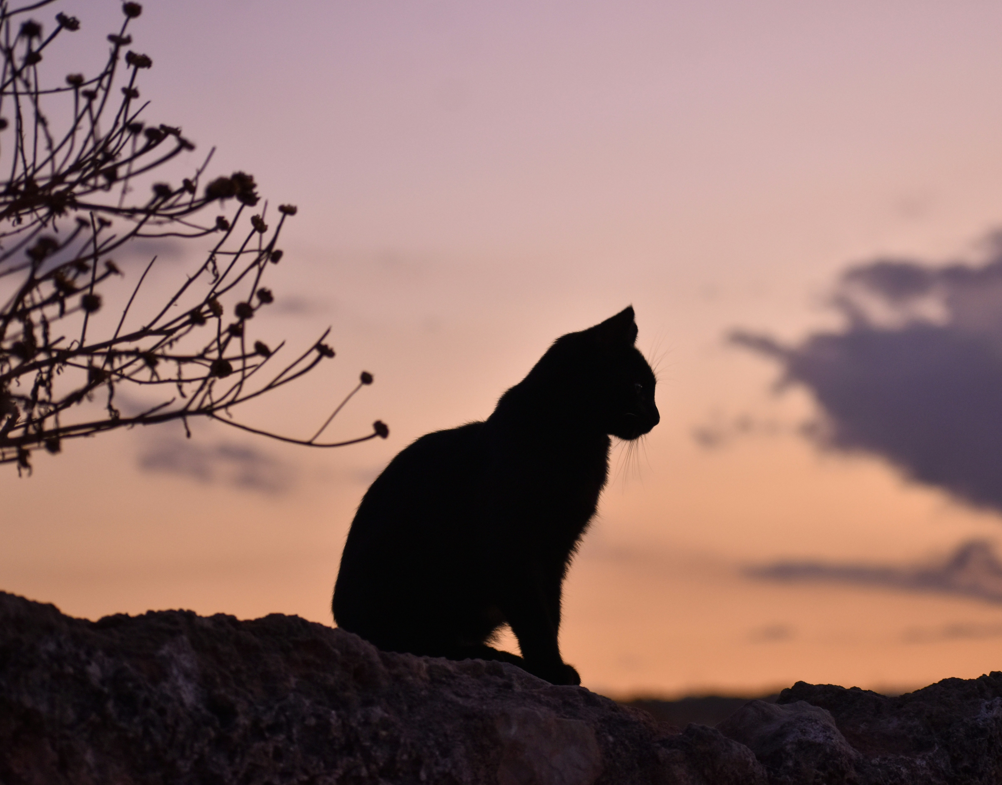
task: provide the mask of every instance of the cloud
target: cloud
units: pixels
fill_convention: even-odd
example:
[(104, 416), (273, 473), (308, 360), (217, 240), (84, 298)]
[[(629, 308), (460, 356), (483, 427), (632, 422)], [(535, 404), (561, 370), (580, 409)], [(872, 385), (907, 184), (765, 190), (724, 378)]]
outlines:
[(813, 333), (796, 346), (785, 346), (767, 335), (735, 330), (729, 340), (779, 363), (783, 370), (782, 385), (800, 384), (812, 392), (820, 408), (820, 421), (807, 434), (825, 449), (860, 451), (884, 457), (911, 479), (940, 488), (971, 505), (1002, 511), (1002, 238), (995, 236), (988, 260), (981, 265), (957, 264), (934, 267), (912, 260), (879, 260), (849, 269), (839, 279), (831, 302), (846, 320), (842, 330)]
[(907, 643), (932, 643), (945, 641), (968, 640), (976, 640), (989, 638), (1002, 637), (1002, 624), (994, 624), (990, 625), (962, 623), (958, 624), (950, 624), (935, 628), (910, 628), (904, 631), (901, 639)]
[(740, 438), (750, 436), (775, 436), (788, 430), (787, 426), (775, 420), (763, 420), (746, 414), (742, 414), (731, 418), (715, 415), (702, 424), (695, 426), (691, 432), (692, 438), (703, 448), (712, 450), (721, 448)]
[(218, 483), (272, 495), (287, 492), (294, 483), (295, 475), (292, 466), (256, 448), (224, 441), (209, 444), (178, 438), (160, 439), (147, 446), (139, 457), (139, 467), (145, 471), (170, 473), (203, 483)]
[(874, 565), (846, 563), (841, 564), (816, 561), (781, 561), (766, 565), (750, 566), (743, 571), (752, 578), (787, 582), (828, 582), (870, 587), (883, 587), (915, 592), (965, 596), (996, 604), (1002, 604), (1002, 563), (995, 555), (991, 543), (983, 540), (973, 540), (962, 543), (943, 560), (928, 565), (906, 566)]
[(769, 643), (790, 640), (795, 637), (795, 630), (788, 625), (782, 624), (772, 624), (752, 629), (748, 635), (748, 641), (755, 643)]
[(269, 313), (276, 315), (291, 316), (309, 316), (329, 314), (332, 309), (331, 303), (318, 297), (307, 297), (294, 293), (288, 294), (276, 293), (274, 305), (269, 306)]
[(210, 246), (204, 241), (200, 244), (186, 244), (183, 239), (175, 237), (141, 237), (130, 240), (113, 253), (117, 260), (125, 264), (135, 264), (143, 268), (156, 256), (158, 262), (171, 264), (196, 259), (203, 262), (207, 254), (207, 250)]

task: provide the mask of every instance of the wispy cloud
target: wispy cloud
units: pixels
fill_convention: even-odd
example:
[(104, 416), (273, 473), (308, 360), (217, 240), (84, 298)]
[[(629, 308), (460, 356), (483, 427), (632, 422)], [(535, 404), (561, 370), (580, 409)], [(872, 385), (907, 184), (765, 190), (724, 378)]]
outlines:
[(290, 465), (257, 448), (223, 441), (207, 444), (198, 441), (173, 438), (159, 439), (147, 445), (139, 456), (139, 467), (145, 471), (169, 473), (207, 484), (218, 483), (268, 494), (280, 494), (288, 491), (294, 483), (295, 473)]
[(846, 319), (844, 329), (812, 334), (796, 346), (786, 346), (766, 335), (739, 330), (731, 333), (730, 341), (780, 363), (783, 383), (804, 385), (814, 396), (820, 408), (820, 423), (807, 433), (820, 445), (830, 449), (866, 452), (884, 457), (914, 480), (938, 487), (971, 504), (1002, 511), (1002, 313), (1002, 238), (994, 237), (987, 260), (979, 265), (957, 263), (935, 267), (916, 260), (878, 260), (847, 270), (838, 281), (831, 302)]
[(991, 638), (1002, 637), (1002, 624), (994, 624), (990, 625), (962, 623), (958, 624), (950, 624), (933, 628), (910, 628), (904, 631), (901, 639), (907, 643), (933, 643), (946, 641), (967, 640), (981, 640)]
[(124, 269), (135, 265), (140, 271), (155, 257), (159, 265), (174, 265), (187, 261), (203, 261), (207, 254), (207, 248), (204, 253), (198, 245), (186, 245), (180, 238), (165, 237), (163, 238), (136, 238), (120, 247), (114, 254), (116, 263)]
[(918, 565), (879, 565), (852, 563), (837, 563), (804, 560), (779, 561), (771, 564), (748, 566), (744, 573), (752, 578), (787, 582), (831, 582), (862, 586), (884, 587), (908, 591), (964, 596), (1002, 605), (1002, 563), (995, 555), (992, 544), (983, 540), (972, 540), (963, 543), (944, 559), (934, 563)]
[(755, 436), (775, 436), (789, 431), (790, 427), (776, 420), (765, 420), (748, 415), (740, 415), (728, 418), (716, 414), (691, 430), (692, 437), (702, 448), (715, 449), (721, 448), (742, 437)]
[(795, 629), (789, 625), (783, 624), (772, 624), (760, 627), (751, 630), (748, 634), (748, 641), (755, 643), (770, 643), (790, 640), (795, 637)]
[(271, 312), (276, 314), (298, 316), (328, 313), (331, 309), (331, 305), (318, 298), (309, 298), (295, 294), (277, 296)]

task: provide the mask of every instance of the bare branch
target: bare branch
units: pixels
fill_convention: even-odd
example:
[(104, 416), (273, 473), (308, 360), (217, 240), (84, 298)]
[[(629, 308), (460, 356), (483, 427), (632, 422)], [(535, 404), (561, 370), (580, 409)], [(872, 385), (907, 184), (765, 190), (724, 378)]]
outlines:
[[(40, 447), (58, 454), (62, 442), (114, 429), (181, 420), (187, 432), (189, 418), (201, 417), (280, 441), (314, 447), (346, 446), (389, 434), (385, 425), (377, 420), (370, 435), (341, 442), (320, 443), (316, 440), (359, 389), (373, 379), (366, 372), (310, 440), (290, 438), (232, 420), (234, 408), (302, 378), (335, 353), (324, 342), (331, 330), (270, 378), (262, 371), (285, 346), (284, 340), (273, 349), (251, 335), (254, 319), (274, 301), (273, 292), (262, 284), (268, 269), (283, 257), (277, 241), (294, 206), (282, 205), (269, 228), (267, 205), (254, 214), (260, 200), (253, 176), (240, 171), (202, 183), (213, 153), (172, 186), (167, 175), (194, 147), (178, 127), (142, 121), (148, 102), (138, 106), (140, 73), (153, 65), (150, 58), (133, 50), (129, 26), (143, 9), (134, 2), (123, 4), (124, 24), (107, 38), (113, 44), (105, 65), (96, 75), (69, 74), (63, 82), (45, 83), (41, 52), (79, 28), (79, 21), (60, 12), (50, 33), (43, 38), (43, 25), (24, 15), (59, 1), (43, 0), (13, 10), (0, 0), (0, 170), (10, 174), (0, 187), (0, 462), (31, 472), (31, 451)], [(150, 259), (132, 288), (111, 287), (112, 280), (133, 273), (132, 264), (122, 269), (109, 257), (146, 238), (166, 239), (187, 246), (215, 234), (201, 261), (165, 300), (137, 314), (138, 295), (157, 258)], [(125, 417), (115, 400), (123, 385), (136, 391), (171, 391), (153, 402), (146, 395), (141, 413)], [(98, 315), (109, 310), (121, 314), (108, 325)], [(102, 401), (102, 416), (94, 418), (94, 397)], [(58, 130), (50, 116), (64, 123)]]

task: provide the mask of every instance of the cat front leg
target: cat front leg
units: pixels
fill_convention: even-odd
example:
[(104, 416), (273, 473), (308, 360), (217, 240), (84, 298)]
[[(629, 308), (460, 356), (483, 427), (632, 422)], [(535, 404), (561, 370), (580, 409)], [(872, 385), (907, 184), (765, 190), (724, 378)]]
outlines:
[(524, 663), (525, 670), (555, 685), (581, 685), (580, 676), (574, 668), (564, 662), (559, 651), (558, 636), (559, 617), (555, 620), (551, 611), (553, 600), (548, 598), (539, 581), (523, 579), (521, 590), (512, 593), (502, 607), (512, 631), (518, 640)]

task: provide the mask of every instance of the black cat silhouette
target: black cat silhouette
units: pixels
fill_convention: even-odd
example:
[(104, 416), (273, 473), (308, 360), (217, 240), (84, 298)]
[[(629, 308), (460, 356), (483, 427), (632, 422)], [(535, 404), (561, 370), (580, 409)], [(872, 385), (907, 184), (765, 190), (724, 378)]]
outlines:
[[(632, 306), (590, 329), (560, 337), (521, 382), (504, 393), (488, 420), (425, 435), (398, 454), (367, 491), (354, 518), (343, 553), (331, 607), (338, 625), (385, 650), (456, 659), (478, 658), (510, 661), (553, 684), (581, 684), (577, 671), (562, 660), (558, 644), (562, 584), (572, 556), (593, 515), (608, 473), (610, 435), (630, 441), (648, 433), (660, 420), (654, 399), (655, 375), (635, 345), (637, 330)], [(518, 640), (522, 658), (486, 645), (506, 622)]]

